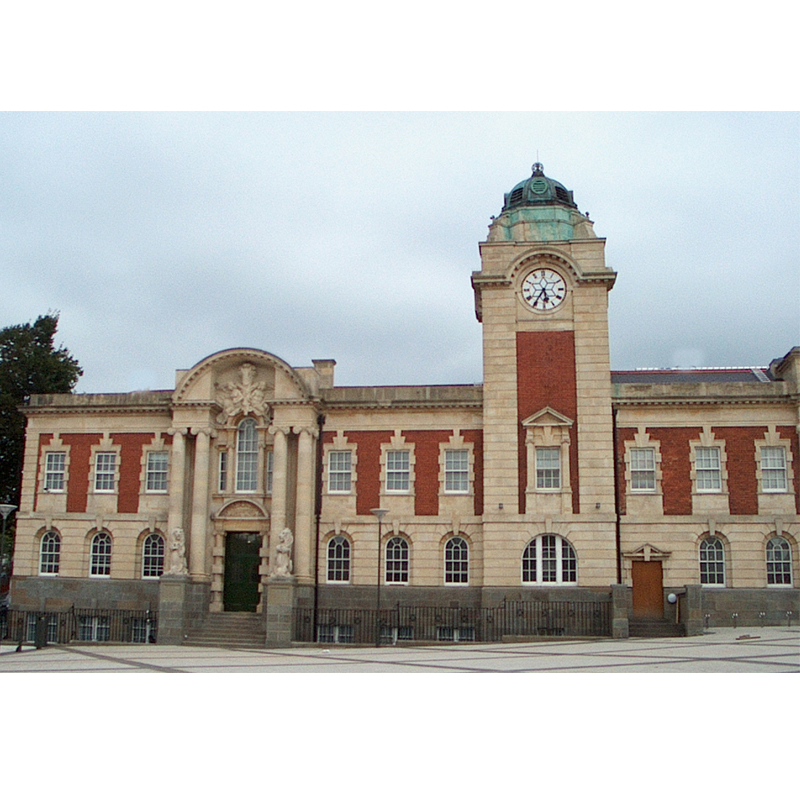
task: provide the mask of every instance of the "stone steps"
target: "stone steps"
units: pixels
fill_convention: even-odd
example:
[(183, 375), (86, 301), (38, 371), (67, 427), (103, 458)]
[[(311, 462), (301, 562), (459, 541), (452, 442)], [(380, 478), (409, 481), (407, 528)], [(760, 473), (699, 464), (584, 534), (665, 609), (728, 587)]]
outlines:
[(184, 642), (185, 645), (230, 648), (265, 648), (265, 633), (263, 616), (257, 613), (237, 612), (209, 613), (201, 627), (189, 633)]
[(663, 620), (631, 620), (629, 623), (629, 637), (648, 638), (680, 637), (686, 635), (684, 623), (675, 623)]

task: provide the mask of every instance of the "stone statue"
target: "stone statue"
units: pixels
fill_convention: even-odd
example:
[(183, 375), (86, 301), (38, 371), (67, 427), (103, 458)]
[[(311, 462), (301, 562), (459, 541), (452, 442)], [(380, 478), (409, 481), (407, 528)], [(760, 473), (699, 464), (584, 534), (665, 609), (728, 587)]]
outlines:
[(184, 532), (182, 528), (175, 528), (171, 533), (169, 539), (169, 568), (165, 574), (172, 575), (187, 575), (188, 571), (186, 561), (186, 553)]
[(286, 577), (291, 576), (293, 569), (293, 563), (291, 558), (293, 541), (293, 534), (288, 527), (283, 529), (279, 536), (279, 542), (276, 549), (276, 564), (273, 572), (273, 576)]

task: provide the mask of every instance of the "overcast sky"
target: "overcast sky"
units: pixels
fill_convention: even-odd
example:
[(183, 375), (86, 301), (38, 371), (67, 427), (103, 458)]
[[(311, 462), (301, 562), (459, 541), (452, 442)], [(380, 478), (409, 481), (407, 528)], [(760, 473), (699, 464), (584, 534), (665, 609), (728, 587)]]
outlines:
[(547, 174), (570, 188), (581, 211), (591, 213), (597, 235), (607, 238), (607, 262), (619, 275), (610, 296), (611, 368), (765, 365), (800, 343), (800, 114), (787, 113), (275, 113), (0, 113), (0, 264), (0, 326), (30, 321), (52, 309), (60, 312), (59, 342), (66, 345), (85, 370), (77, 391), (110, 392), (174, 387), (174, 373), (221, 349), (239, 346), (262, 348), (299, 367), (321, 357), (337, 360), (336, 384), (473, 383), (482, 381), (481, 328), (475, 317), (470, 274), (480, 266), (478, 247), (513, 184), (528, 177), (537, 155)]

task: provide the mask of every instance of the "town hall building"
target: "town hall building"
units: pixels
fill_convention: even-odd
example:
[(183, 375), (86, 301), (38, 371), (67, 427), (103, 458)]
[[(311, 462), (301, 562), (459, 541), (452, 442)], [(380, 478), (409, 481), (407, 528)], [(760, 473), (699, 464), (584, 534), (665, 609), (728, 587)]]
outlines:
[(607, 299), (618, 275), (605, 264), (604, 244), (565, 186), (546, 176), (537, 162), (530, 177), (512, 188), (480, 249), (480, 267), (472, 275), (476, 315), (482, 326), (484, 381), (479, 385), (337, 386), (333, 359), (295, 368), (268, 351), (242, 348), (217, 352), (177, 374), (175, 389), (129, 393), (32, 396), (26, 407), (27, 435), (11, 594), (12, 609), (49, 614), (80, 608), (81, 638), (103, 638), (112, 610), (148, 615), (157, 642), (201, 641), (203, 631), (248, 628), (266, 645), (303, 641), (498, 640), (517, 635), (630, 635), (649, 620), (693, 635), (712, 625), (788, 624), (800, 617), (800, 446), (800, 346), (760, 368), (611, 371)]

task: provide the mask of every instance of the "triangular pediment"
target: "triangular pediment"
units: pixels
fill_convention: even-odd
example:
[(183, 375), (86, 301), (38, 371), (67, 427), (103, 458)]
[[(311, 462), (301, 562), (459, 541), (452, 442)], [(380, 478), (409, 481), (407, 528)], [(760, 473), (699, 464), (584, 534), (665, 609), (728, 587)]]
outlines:
[(547, 406), (522, 421), (522, 426), (527, 428), (532, 427), (546, 426), (555, 427), (571, 427), (574, 421), (548, 406)]
[(665, 551), (648, 543), (646, 543), (632, 551), (623, 553), (625, 557), (636, 560), (643, 560), (647, 561), (654, 560), (664, 560), (670, 556), (670, 551)]

